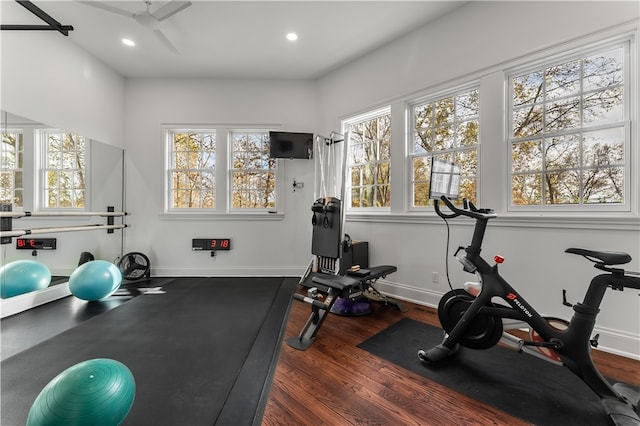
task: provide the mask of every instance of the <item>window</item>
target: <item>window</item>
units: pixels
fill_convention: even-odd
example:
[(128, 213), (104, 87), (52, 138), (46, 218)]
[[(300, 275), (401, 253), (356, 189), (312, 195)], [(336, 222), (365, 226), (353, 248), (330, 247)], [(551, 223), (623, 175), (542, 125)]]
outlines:
[(277, 160), (269, 158), (269, 130), (261, 129), (244, 129), (230, 128), (222, 125), (204, 129), (166, 129), (168, 145), (168, 212), (234, 212), (241, 213), (265, 211), (277, 211), (277, 189), (281, 184), (278, 179)]
[(412, 104), (410, 108), (411, 130), (409, 157), (411, 164), (412, 207), (424, 207), (430, 204), (429, 195), (431, 164), (432, 157), (445, 162), (453, 162), (461, 167), (460, 184), (460, 199), (465, 198), (477, 202), (478, 147), (479, 143), (479, 88), (467, 88), (451, 94), (431, 98)]
[(343, 122), (343, 130), (349, 132), (348, 163), (348, 171), (347, 192), (350, 196), (350, 208), (389, 208), (391, 201), (390, 167), (391, 163), (391, 112), (389, 107), (366, 114), (358, 116)]
[(231, 208), (236, 209), (272, 209), (276, 207), (276, 182), (277, 160), (269, 158), (269, 131), (243, 131), (235, 130), (231, 133), (232, 147), (232, 157), (231, 180), (232, 184), (231, 195)]
[(85, 155), (86, 145), (84, 136), (75, 134), (49, 130), (42, 133), (43, 137), (45, 154), (43, 188), (44, 192), (43, 207), (48, 208), (64, 208), (77, 209), (85, 207), (85, 194), (86, 188), (85, 175)]
[(14, 208), (18, 207), (22, 209), (23, 205), (23, 177), (24, 157), (23, 146), (24, 148), (23, 135), (21, 132), (10, 131), (2, 132), (2, 145), (0, 161), (0, 203), (5, 203), (12, 204)]
[(509, 80), (510, 112), (510, 162), (511, 206), (547, 206), (623, 205), (627, 200), (628, 184), (625, 174), (629, 166), (629, 137), (628, 108), (630, 95), (625, 80), (629, 68), (628, 47), (624, 44), (566, 58), (560, 61), (511, 73)]
[(216, 146), (216, 131), (170, 130), (169, 135), (171, 150), (171, 164), (170, 168), (171, 184), (170, 192), (171, 208), (176, 209), (214, 209), (216, 204), (215, 194)]

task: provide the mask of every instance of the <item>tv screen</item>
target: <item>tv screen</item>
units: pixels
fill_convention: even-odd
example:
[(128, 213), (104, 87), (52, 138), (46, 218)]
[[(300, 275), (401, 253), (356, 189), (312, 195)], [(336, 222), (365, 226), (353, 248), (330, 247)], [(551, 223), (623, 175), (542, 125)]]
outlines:
[(284, 132), (276, 131), (272, 131), (268, 133), (270, 137), (269, 143), (270, 149), (270, 158), (310, 159), (313, 157), (313, 133), (307, 133)]
[(429, 198), (432, 199), (438, 199), (443, 195), (452, 200), (457, 200), (459, 194), (460, 176), (461, 167), (453, 163), (437, 160), (433, 156), (432, 159)]

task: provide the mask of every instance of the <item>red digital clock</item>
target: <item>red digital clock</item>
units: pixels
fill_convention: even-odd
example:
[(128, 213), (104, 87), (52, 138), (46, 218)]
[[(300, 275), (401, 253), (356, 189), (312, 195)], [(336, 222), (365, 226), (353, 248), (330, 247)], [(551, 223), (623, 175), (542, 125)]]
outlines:
[(56, 238), (16, 238), (16, 249), (27, 249), (56, 250)]
[(231, 250), (231, 240), (228, 238), (218, 238), (216, 239), (192, 239), (192, 250), (204, 250), (208, 251), (227, 250)]

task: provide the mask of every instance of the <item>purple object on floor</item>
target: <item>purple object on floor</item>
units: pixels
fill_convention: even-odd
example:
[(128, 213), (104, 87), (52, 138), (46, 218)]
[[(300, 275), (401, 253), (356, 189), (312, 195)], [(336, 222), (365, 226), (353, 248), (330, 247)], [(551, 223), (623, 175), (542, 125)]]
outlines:
[(338, 297), (331, 308), (330, 312), (334, 314), (346, 316), (357, 316), (366, 315), (372, 312), (372, 306), (369, 300), (363, 297), (353, 300), (346, 298), (342, 298)]

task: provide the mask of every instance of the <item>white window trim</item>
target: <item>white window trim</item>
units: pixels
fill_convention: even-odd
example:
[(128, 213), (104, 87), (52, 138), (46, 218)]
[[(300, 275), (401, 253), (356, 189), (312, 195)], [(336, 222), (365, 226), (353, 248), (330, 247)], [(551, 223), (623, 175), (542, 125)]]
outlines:
[[(258, 131), (281, 130), (282, 125), (276, 124), (206, 123), (191, 124), (179, 123), (166, 123), (161, 125), (161, 134), (164, 141), (164, 158), (163, 211), (158, 217), (163, 220), (180, 220), (184, 219), (195, 220), (282, 220), (284, 216), (284, 169), (282, 161), (277, 159), (276, 186), (276, 203), (277, 209), (230, 209), (231, 185), (231, 171), (230, 164), (232, 152), (230, 137), (232, 131)], [(172, 152), (170, 132), (177, 131), (216, 131), (216, 174), (215, 209), (175, 209), (171, 207), (170, 190), (172, 183), (170, 174), (172, 157)]]
[[(570, 215), (588, 216), (607, 213), (632, 214), (637, 212), (640, 195), (637, 184), (640, 165), (640, 143), (634, 135), (632, 121), (637, 119), (637, 108), (638, 96), (635, 91), (633, 76), (637, 76), (636, 42), (633, 34), (625, 34), (590, 42), (565, 50), (553, 49), (553, 53), (538, 59), (519, 64), (504, 70), (505, 82), (505, 148), (507, 159), (507, 167), (505, 171), (504, 204), (508, 213), (515, 217), (535, 214), (560, 218)], [(625, 154), (624, 169), (624, 203), (616, 204), (598, 204), (512, 205), (511, 173), (512, 167), (511, 151), (512, 145), (516, 140), (512, 137), (511, 121), (513, 112), (512, 91), (511, 79), (513, 76), (541, 69), (612, 48), (623, 46), (625, 63), (628, 58), (628, 65), (624, 69), (623, 92), (625, 96), (623, 120), (617, 124), (624, 126), (625, 132), (624, 150)], [(602, 127), (609, 128), (614, 126), (607, 124)], [(632, 146), (632, 140), (636, 140), (636, 146)], [(544, 139), (546, 135), (542, 134), (539, 138)], [(594, 129), (600, 128), (594, 125)]]
[[(345, 199), (343, 205), (346, 206), (345, 213), (351, 212), (362, 213), (367, 212), (375, 214), (388, 213), (391, 211), (391, 207), (351, 207), (351, 183), (349, 165), (349, 146), (347, 149), (347, 157), (343, 160), (347, 162), (343, 185), (345, 185)], [(342, 134), (348, 134), (347, 128), (354, 123), (370, 120), (387, 114), (393, 117), (392, 105), (390, 103), (381, 107), (379, 106), (360, 114), (355, 115), (351, 115), (345, 118), (341, 119), (340, 126)], [(393, 170), (393, 148), (394, 144), (393, 135), (393, 120), (391, 120), (391, 146), (390, 169)], [(390, 178), (391, 193), (393, 194), (393, 184)], [(349, 137), (345, 141), (350, 144)]]
[[(480, 99), (482, 99), (482, 93), (480, 79), (472, 79), (470, 81), (443, 89), (409, 100), (406, 105), (406, 114), (407, 118), (406, 123), (405, 151), (406, 185), (405, 197), (409, 212), (435, 212), (433, 205), (425, 206), (413, 206), (413, 189), (412, 185), (413, 177), (413, 158), (420, 156), (425, 156), (412, 153), (413, 141), (413, 133), (415, 126), (415, 122), (413, 112), (413, 108), (417, 105), (430, 102), (442, 98), (455, 95), (465, 91), (478, 90)], [(476, 197), (480, 201), (480, 192), (481, 176), (480, 172), (481, 152), (481, 137), (482, 133), (481, 128), (481, 113), (479, 108), (478, 120), (479, 124), (478, 144), (476, 145), (477, 155)], [(454, 153), (463, 149), (457, 148), (440, 151), (440, 153)], [(433, 153), (426, 155), (432, 157)]]
[(35, 168), (37, 176), (34, 182), (35, 187), (34, 196), (35, 211), (61, 212), (76, 211), (90, 211), (91, 201), (91, 196), (89, 188), (91, 188), (90, 165), (92, 139), (85, 137), (85, 162), (84, 166), (85, 178), (85, 202), (84, 207), (78, 208), (69, 208), (45, 207), (46, 198), (44, 192), (46, 185), (45, 181), (46, 179), (47, 143), (49, 133), (75, 133), (53, 128), (40, 128), (35, 130), (35, 138), (37, 147), (35, 154)]

